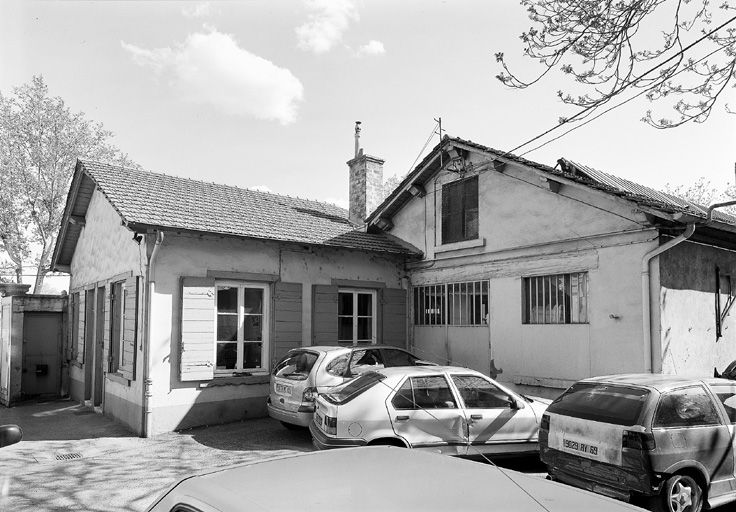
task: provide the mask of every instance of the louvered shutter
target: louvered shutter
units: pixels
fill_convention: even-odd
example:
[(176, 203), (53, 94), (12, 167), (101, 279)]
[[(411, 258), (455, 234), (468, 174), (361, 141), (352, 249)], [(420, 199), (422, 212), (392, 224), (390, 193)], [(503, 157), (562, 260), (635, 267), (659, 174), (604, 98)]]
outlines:
[(338, 318), (337, 313), (338, 291), (338, 287), (333, 285), (313, 285), (312, 308), (313, 313), (312, 320), (312, 345), (337, 345), (338, 341)]
[(407, 315), (406, 290), (385, 288), (381, 290), (381, 331), (382, 335), (381, 342), (386, 344), (406, 348), (407, 346), (406, 331)]
[(77, 293), (78, 303), (77, 333), (76, 339), (77, 343), (75, 360), (80, 363), (84, 363), (85, 347), (85, 326), (86, 314), (85, 305), (86, 301), (85, 292), (83, 291)]
[(302, 285), (298, 283), (277, 282), (274, 286), (274, 303), (273, 312), (274, 319), (273, 340), (273, 361), (278, 361), (288, 350), (301, 346), (302, 340)]
[(189, 381), (210, 380), (214, 378), (214, 356), (216, 304), (215, 299), (215, 278), (199, 278), (183, 277), (182, 282), (182, 311), (180, 354), (180, 381)]
[(125, 283), (123, 303), (123, 327), (121, 347), (121, 354), (119, 371), (123, 377), (129, 380), (135, 380), (135, 368), (138, 322), (138, 299), (139, 295), (138, 290), (138, 277), (129, 277)]

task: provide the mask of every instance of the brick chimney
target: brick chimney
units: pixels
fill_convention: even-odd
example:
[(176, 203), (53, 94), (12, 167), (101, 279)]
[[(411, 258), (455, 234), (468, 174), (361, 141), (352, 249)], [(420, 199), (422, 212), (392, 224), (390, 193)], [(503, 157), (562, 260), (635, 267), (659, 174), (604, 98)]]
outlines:
[(356, 224), (364, 224), (367, 217), (380, 203), (382, 198), (383, 178), (383, 168), (384, 160), (363, 153), (363, 149), (359, 147), (360, 130), (360, 121), (355, 122), (355, 157), (347, 162), (350, 170), (349, 191), (349, 220)]

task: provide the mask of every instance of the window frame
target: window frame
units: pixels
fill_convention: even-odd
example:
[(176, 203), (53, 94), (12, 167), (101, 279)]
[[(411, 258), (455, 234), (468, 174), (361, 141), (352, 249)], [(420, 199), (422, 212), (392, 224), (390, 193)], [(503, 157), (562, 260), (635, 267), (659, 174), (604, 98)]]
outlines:
[[(659, 396), (655, 410), (651, 420), (651, 429), (673, 429), (692, 428), (715, 427), (723, 425), (723, 419), (716, 401), (720, 402), (717, 396), (713, 397), (703, 385), (693, 385), (684, 387), (668, 390)], [(657, 423), (660, 421), (660, 412), (663, 408), (665, 399), (673, 395), (692, 390), (699, 390), (707, 399), (711, 407), (717, 421), (710, 423), (697, 423), (681, 425), (675, 424), (673, 425)]]
[[(588, 270), (564, 273), (522, 276), (521, 283), (521, 312), (523, 325), (582, 325), (590, 323), (590, 279)], [(556, 316), (557, 320), (553, 321), (553, 310), (560, 306), (560, 298), (562, 306), (562, 321), (559, 321), (560, 315), (559, 309)], [(563, 288), (552, 295), (553, 283), (558, 286), (561, 279)], [(573, 276), (577, 283), (577, 297), (573, 293)], [(582, 303), (584, 306), (584, 319), (580, 312)], [(542, 302), (541, 308), (538, 304), (541, 290)], [(576, 313), (575, 308), (577, 308), (577, 319), (575, 319)], [(549, 309), (549, 319), (546, 317)]]
[[(123, 363), (122, 359), (123, 355), (124, 345), (125, 311), (126, 285), (126, 279), (121, 280), (110, 282), (110, 319), (109, 372), (115, 374), (120, 373), (120, 369)], [(116, 293), (116, 286), (119, 286), (119, 297)]]
[[(421, 327), (434, 326), (473, 327), (483, 327), (489, 325), (490, 317), (490, 279), (481, 279), (470, 281), (462, 281), (439, 284), (432, 284), (413, 286), (412, 297), (412, 325)], [(458, 303), (458, 308), (453, 307)], [(431, 304), (431, 308), (426, 307)]]
[[(214, 325), (213, 348), (214, 378), (231, 377), (238, 374), (247, 373), (270, 373), (270, 367), (270, 296), (271, 288), (270, 283), (217, 279), (214, 284)], [(232, 287), (237, 288), (237, 302), (235, 315), (237, 319), (237, 339), (233, 341), (218, 341), (218, 291), (219, 287)], [(250, 315), (245, 312), (245, 288), (258, 289), (263, 291), (261, 317), (261, 340), (245, 340), (245, 317)], [(220, 343), (236, 343), (236, 367), (231, 369), (217, 369), (217, 348)], [(261, 343), (261, 367), (244, 368), (245, 346), (248, 343), (254, 344)]]
[[(337, 342), (341, 345), (375, 345), (377, 342), (377, 301), (378, 297), (377, 290), (373, 289), (359, 288), (338, 288), (337, 298), (338, 302), (337, 319)], [(371, 295), (371, 304), (372, 308), (371, 319), (371, 339), (358, 339), (358, 318), (367, 318), (367, 316), (358, 314), (358, 294), (366, 294)], [(340, 294), (352, 294), (353, 300), (353, 308), (352, 315), (340, 315), (339, 306)], [(350, 340), (340, 339), (340, 318), (352, 317), (352, 336)]]
[[(443, 245), (479, 239), (479, 177), (477, 175), (463, 177), (442, 185), (441, 197), (440, 216), (441, 227), (440, 238)], [(452, 194), (453, 190), (462, 186), (462, 192), (459, 201), (460, 203), (458, 207), (453, 209), (449, 204), (453, 197)], [(468, 213), (475, 210), (475, 232), (468, 232), (468, 228), (470, 224), (468, 217)], [(455, 234), (451, 230), (458, 221), (451, 223), (454, 215), (459, 215), (460, 232)], [(470, 201), (470, 208), (468, 199), (469, 195), (467, 189), (470, 183), (474, 183), (475, 195), (474, 199)], [(473, 202), (476, 205), (472, 207)]]

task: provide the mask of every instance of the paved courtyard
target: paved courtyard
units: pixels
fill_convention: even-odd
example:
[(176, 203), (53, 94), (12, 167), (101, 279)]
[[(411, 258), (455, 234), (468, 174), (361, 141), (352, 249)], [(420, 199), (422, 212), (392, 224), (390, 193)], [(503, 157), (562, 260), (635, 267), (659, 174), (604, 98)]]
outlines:
[[(17, 423), (24, 429), (24, 440), (20, 443), (3, 449), (0, 453), (0, 511), (24, 512), (29, 511), (144, 511), (160, 492), (184, 476), (222, 466), (259, 460), (314, 450), (309, 432), (305, 430), (287, 430), (276, 421), (265, 418), (160, 435), (150, 439), (137, 438), (121, 426), (83, 406), (67, 400), (43, 403), (31, 403), (8, 409), (0, 406), (0, 424)], [(514, 469), (544, 476), (540, 462), (528, 459), (502, 460), (498, 464)]]

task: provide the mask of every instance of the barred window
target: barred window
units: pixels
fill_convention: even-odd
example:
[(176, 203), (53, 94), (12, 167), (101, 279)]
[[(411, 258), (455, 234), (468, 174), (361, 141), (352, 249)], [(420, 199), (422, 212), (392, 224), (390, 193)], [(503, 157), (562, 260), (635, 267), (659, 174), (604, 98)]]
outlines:
[(488, 316), (488, 281), (473, 281), (414, 287), (414, 325), (443, 325), (470, 326), (487, 324)]
[(588, 272), (540, 276), (523, 278), (522, 303), (523, 324), (567, 324), (588, 323), (587, 309), (588, 293)]

